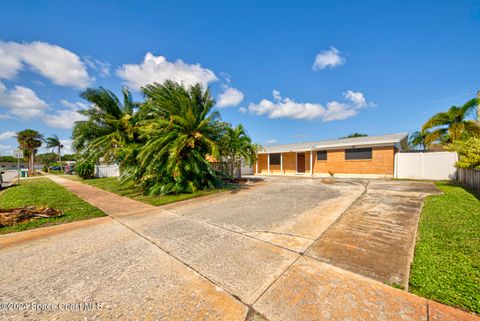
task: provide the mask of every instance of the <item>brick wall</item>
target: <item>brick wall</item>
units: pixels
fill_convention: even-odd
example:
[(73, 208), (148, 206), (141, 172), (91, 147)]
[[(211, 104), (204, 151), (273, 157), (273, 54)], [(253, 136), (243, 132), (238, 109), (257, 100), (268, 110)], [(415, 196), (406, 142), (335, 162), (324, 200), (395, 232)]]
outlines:
[(372, 150), (372, 160), (345, 160), (345, 150), (329, 150), (327, 153), (327, 161), (317, 161), (315, 152), (314, 155), (314, 173), (318, 174), (321, 173), (327, 173), (330, 171), (336, 174), (373, 174), (394, 175), (394, 149), (393, 145), (388, 147), (374, 147)]

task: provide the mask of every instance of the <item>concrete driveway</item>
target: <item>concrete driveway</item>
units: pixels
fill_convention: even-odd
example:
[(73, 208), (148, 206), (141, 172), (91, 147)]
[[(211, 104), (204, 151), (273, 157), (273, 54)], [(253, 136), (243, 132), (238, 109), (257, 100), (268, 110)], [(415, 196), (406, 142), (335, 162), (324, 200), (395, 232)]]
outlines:
[[(456, 311), (385, 285), (380, 282), (404, 283), (408, 278), (405, 266), (410, 264), (417, 221), (423, 198), (429, 194), (438, 192), (431, 183), (379, 181), (338, 181), (333, 184), (329, 180), (297, 178), (269, 178), (256, 186), (241, 190), (156, 208), (72, 181), (54, 177), (57, 182), (106, 212), (108, 217), (8, 235), (0, 237), (0, 270), (5, 281), (1, 284), (0, 303), (24, 303), (11, 309), (0, 308), (1, 319), (47, 319), (206, 320), (244, 320), (258, 313), (268, 320), (320, 320), (354, 318), (396, 320), (427, 320), (427, 316), (449, 316)], [(378, 264), (381, 260), (390, 261), (389, 251), (394, 251), (399, 258), (392, 264)]]

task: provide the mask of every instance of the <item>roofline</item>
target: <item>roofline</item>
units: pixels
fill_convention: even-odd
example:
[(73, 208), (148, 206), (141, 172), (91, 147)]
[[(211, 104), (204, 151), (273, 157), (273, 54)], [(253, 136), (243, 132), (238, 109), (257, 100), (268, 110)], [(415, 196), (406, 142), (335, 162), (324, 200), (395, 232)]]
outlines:
[[(393, 135), (404, 136), (399, 139), (382, 139), (380, 135), (378, 140), (361, 142), (363, 141), (344, 141), (349, 139), (342, 139), (342, 142), (326, 144), (322, 144), (321, 141), (311, 142), (312, 145), (308, 147), (303, 147), (295, 148), (293, 145), (291, 149), (282, 151), (268, 151), (266, 150), (258, 151), (258, 154), (278, 153), (295, 152), (301, 152), (319, 150), (329, 150), (349, 148), (364, 147), (400, 146), (402, 141), (408, 137), (408, 133), (400, 133), (398, 134), (391, 134)], [(281, 149), (283, 145), (274, 145), (270, 146), (265, 147), (267, 148), (276, 148)], [(300, 144), (309, 144), (307, 143), (297, 143)], [(374, 135), (369, 137), (375, 137)], [(351, 138), (353, 140), (356, 138)]]

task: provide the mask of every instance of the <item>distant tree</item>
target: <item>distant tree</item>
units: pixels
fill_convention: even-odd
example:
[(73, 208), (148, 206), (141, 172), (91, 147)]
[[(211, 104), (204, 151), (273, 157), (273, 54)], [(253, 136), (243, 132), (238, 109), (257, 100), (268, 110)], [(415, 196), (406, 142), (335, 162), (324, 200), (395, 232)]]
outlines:
[(17, 162), (17, 158), (16, 158), (12, 156), (0, 156), (0, 162)]
[(49, 148), (56, 148), (57, 150), (59, 164), (61, 169), (63, 170), (62, 163), (61, 154), (61, 150), (64, 146), (63, 145), (60, 141), (59, 137), (55, 134), (52, 136), (47, 138), (46, 141), (46, 147)]
[(341, 139), (345, 138), (349, 138), (364, 137), (368, 136), (368, 135), (363, 133), (359, 133), (355, 132), (356, 133), (353, 133), (344, 137), (341, 137)]
[(17, 140), (19, 144), (19, 148), (23, 150), (28, 155), (29, 161), (28, 172), (29, 176), (33, 175), (34, 161), (35, 155), (39, 147), (41, 147), (43, 140), (43, 136), (37, 131), (30, 129), (26, 129), (17, 133)]
[(409, 136), (408, 145), (409, 148), (412, 149), (419, 147), (423, 150), (427, 148), (426, 141), (426, 139), (429, 134), (429, 133), (425, 131), (420, 130), (414, 132)]
[(75, 161), (79, 158), (77, 154), (64, 154), (63, 157), (63, 161)]
[(425, 143), (427, 146), (433, 143), (448, 144), (457, 140), (466, 139), (470, 137), (480, 137), (480, 127), (478, 123), (467, 118), (475, 109), (478, 103), (478, 99), (474, 98), (465, 103), (463, 106), (452, 106), (447, 112), (440, 112), (431, 117), (423, 126), (421, 130), (425, 132), (430, 131), (425, 139)]
[(58, 155), (57, 157), (56, 153), (50, 152), (52, 153), (46, 153), (37, 155), (36, 158), (36, 159), (44, 165), (44, 171), (50, 172), (49, 171), (51, 166), (58, 160)]
[(225, 133), (222, 138), (222, 154), (226, 159), (229, 164), (230, 176), (231, 180), (236, 176), (234, 171), (237, 171), (240, 178), (241, 176), (241, 172), (240, 167), (242, 160), (252, 166), (256, 159), (257, 146), (253, 144), (245, 129), (241, 124), (235, 127), (231, 127), (229, 123), (226, 127)]

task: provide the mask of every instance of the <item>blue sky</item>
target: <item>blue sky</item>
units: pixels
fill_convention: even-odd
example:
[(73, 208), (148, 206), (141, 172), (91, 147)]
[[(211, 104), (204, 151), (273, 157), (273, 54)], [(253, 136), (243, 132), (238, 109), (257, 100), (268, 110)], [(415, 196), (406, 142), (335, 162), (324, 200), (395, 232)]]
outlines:
[(480, 1), (335, 1), (80, 1), (67, 3), (63, 1), (2, 1), (0, 13), (0, 154), (9, 154), (16, 145), (13, 132), (32, 127), (47, 136), (56, 133), (69, 145), (71, 137), (71, 124), (80, 117), (74, 111), (86, 105), (78, 96), (84, 87), (103, 86), (119, 93), (122, 86), (127, 85), (134, 90), (146, 82), (170, 78), (189, 83), (197, 81), (210, 86), (223, 118), (234, 124), (243, 123), (255, 141), (262, 144), (291, 142), (334, 138), (357, 132), (373, 135), (415, 130), (432, 114), (472, 98), (480, 87)]

